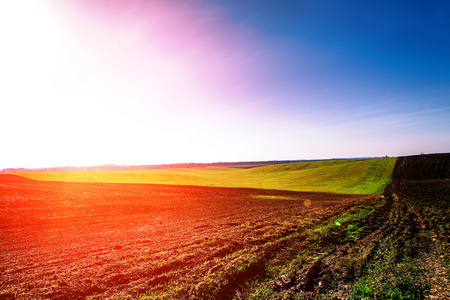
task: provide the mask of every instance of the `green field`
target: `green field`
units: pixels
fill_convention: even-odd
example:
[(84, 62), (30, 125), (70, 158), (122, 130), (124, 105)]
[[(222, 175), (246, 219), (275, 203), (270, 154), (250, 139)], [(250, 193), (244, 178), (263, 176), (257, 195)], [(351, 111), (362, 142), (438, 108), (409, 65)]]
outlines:
[(258, 188), (297, 191), (330, 192), (348, 194), (367, 194), (380, 193), (386, 184), (391, 181), (392, 173), (396, 158), (381, 158), (377, 159), (359, 159), (316, 161), (283, 164), (243, 169), (219, 167), (127, 171), (81, 171), (59, 172), (35, 172), (17, 173), (15, 174), (32, 179), (44, 181), (91, 182), (124, 183), (143, 183), (224, 187)]

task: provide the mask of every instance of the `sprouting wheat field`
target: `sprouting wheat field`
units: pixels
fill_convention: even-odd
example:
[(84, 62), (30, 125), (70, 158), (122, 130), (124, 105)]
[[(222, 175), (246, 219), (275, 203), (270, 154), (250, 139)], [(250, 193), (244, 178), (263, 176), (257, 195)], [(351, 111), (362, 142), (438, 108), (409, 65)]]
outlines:
[(20, 176), (42, 181), (94, 182), (121, 183), (144, 183), (182, 185), (250, 188), (298, 191), (331, 192), (349, 194), (371, 194), (381, 192), (384, 186), (390, 182), (392, 172), (396, 158), (383, 158), (381, 159), (363, 159), (318, 161), (294, 163), (259, 167), (247, 169), (216, 167), (208, 168), (174, 169), (135, 171), (121, 171), (105, 172), (99, 171), (75, 172), (42, 172), (20, 173)]

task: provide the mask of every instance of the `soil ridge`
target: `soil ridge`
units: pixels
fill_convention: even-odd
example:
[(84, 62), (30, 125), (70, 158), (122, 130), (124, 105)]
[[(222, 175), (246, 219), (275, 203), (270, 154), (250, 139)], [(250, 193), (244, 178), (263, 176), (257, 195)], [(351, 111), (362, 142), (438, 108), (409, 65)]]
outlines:
[(425, 298), (432, 299), (450, 299), (449, 270), (450, 261), (449, 248), (449, 231), (448, 205), (450, 199), (450, 152), (440, 154), (418, 155), (398, 158), (394, 167), (392, 182), (386, 186), (384, 194), (388, 197), (393, 197), (405, 203), (419, 225), (420, 229), (412, 234), (425, 242), (416, 255), (422, 257), (422, 267), (430, 271), (430, 289)]

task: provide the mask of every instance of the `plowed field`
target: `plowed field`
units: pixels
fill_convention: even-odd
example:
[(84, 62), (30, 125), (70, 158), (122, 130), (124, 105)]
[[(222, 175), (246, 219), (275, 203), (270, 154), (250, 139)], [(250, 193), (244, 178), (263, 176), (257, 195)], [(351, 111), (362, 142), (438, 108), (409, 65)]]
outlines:
[(1, 298), (45, 298), (60, 299), (96, 297), (101, 298), (157, 294), (182, 298), (191, 296), (224, 295), (237, 283), (236, 278), (240, 272), (262, 273), (251, 266), (277, 254), (284, 242), (276, 242), (287, 238), (294, 247), (303, 247), (305, 240), (303, 219), (310, 218), (309, 223), (317, 223), (354, 206), (370, 200), (371, 196), (362, 196), (241, 189), (135, 184), (110, 184), (43, 182), (22, 179), (13, 175), (0, 175), (0, 190), (2, 201), (0, 208), (0, 275)]
[(387, 186), (383, 195), (353, 195), (249, 189), (141, 184), (41, 182), (13, 175), (0, 175), (0, 299), (266, 299), (450, 299), (450, 218), (449, 154), (398, 158), (394, 170), (393, 182)]

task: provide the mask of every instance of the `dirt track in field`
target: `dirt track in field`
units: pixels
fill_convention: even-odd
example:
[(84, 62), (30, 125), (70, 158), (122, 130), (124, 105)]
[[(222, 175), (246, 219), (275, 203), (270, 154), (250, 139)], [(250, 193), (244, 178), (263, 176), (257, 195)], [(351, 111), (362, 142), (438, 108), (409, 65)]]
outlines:
[(117, 299), (146, 297), (150, 299), (441, 299), (450, 299), (450, 207), (449, 154), (399, 158), (394, 169), (393, 183), (387, 186), (383, 197), (261, 190), (139, 184), (115, 184), (38, 182), (11, 175), (0, 175), (0, 299)]

